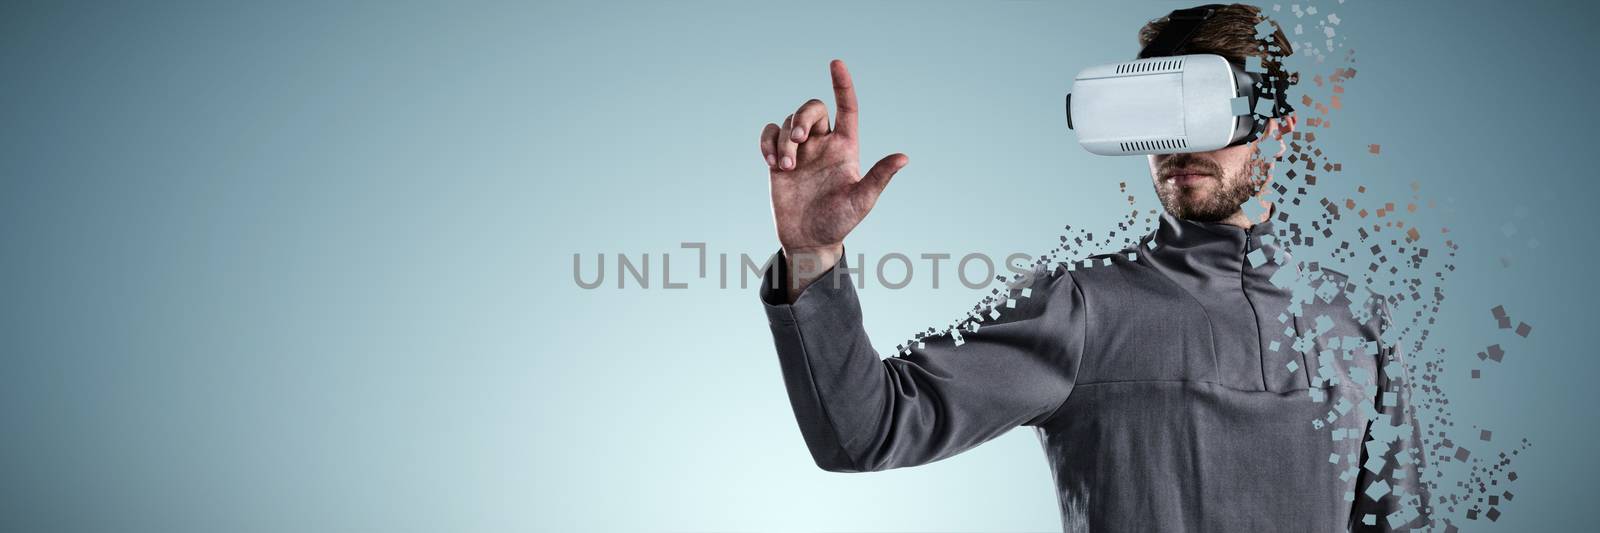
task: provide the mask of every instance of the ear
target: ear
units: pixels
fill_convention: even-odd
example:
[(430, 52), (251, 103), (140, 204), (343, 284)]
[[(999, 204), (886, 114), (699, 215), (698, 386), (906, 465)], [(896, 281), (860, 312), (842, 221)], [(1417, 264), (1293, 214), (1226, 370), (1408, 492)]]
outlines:
[(1287, 144), (1284, 140), (1284, 135), (1294, 132), (1297, 125), (1297, 116), (1292, 113), (1286, 116), (1268, 119), (1266, 136), (1278, 142), (1279, 148), (1271, 159), (1274, 161), (1281, 160), (1284, 154), (1287, 150)]
[(1284, 117), (1269, 119), (1269, 132), (1277, 139), (1296, 130), (1297, 122), (1297, 115), (1292, 113)]

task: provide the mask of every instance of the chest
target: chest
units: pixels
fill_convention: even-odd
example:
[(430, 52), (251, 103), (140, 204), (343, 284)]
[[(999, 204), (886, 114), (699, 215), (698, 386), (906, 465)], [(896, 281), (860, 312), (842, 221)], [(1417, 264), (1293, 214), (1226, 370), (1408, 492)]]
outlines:
[(1088, 336), (1077, 384), (1152, 381), (1206, 382), (1241, 391), (1288, 392), (1339, 383), (1371, 383), (1376, 373), (1376, 333), (1352, 316), (1347, 299), (1298, 299), (1293, 290), (1277, 287), (1266, 275), (1208, 276), (1190, 279), (1136, 266), (1081, 276), (1088, 321)]

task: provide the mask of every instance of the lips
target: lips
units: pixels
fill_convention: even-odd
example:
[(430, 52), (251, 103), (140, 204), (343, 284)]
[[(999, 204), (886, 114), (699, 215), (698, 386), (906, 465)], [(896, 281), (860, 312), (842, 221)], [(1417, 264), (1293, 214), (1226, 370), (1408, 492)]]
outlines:
[(1213, 178), (1212, 174), (1192, 171), (1182, 171), (1168, 174), (1165, 179), (1170, 183), (1180, 186), (1188, 186), (1196, 184), (1205, 179)]

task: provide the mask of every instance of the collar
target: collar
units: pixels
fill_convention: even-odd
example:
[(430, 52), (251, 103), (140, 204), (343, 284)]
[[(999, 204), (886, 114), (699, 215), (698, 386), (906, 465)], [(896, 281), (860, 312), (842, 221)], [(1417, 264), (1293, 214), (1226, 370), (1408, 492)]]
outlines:
[(1165, 212), (1161, 215), (1158, 228), (1147, 238), (1154, 241), (1154, 249), (1149, 252), (1164, 263), (1185, 265), (1189, 268), (1201, 271), (1236, 271), (1264, 266), (1268, 261), (1276, 259), (1282, 249), (1274, 245), (1277, 238), (1274, 226), (1275, 209), (1269, 211), (1267, 220), (1246, 229), (1222, 222), (1206, 222), (1182, 219)]

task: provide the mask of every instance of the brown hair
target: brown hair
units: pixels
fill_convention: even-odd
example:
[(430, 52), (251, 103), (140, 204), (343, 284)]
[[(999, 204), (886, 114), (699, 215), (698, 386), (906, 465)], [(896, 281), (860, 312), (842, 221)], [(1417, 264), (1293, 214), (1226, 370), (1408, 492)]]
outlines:
[[(1269, 74), (1294, 82), (1294, 76), (1283, 72), (1281, 59), (1293, 53), (1290, 42), (1276, 22), (1264, 16), (1258, 6), (1236, 3), (1218, 7), (1212, 17), (1192, 35), (1184, 49), (1187, 54), (1217, 54), (1242, 67), (1247, 56), (1260, 56)], [(1168, 24), (1168, 16), (1162, 16), (1147, 23), (1138, 33), (1140, 47), (1148, 45)], [(1256, 35), (1256, 25), (1265, 20), (1275, 28), (1271, 35), (1261, 38)], [(1269, 49), (1267, 45), (1275, 45), (1275, 49)]]

